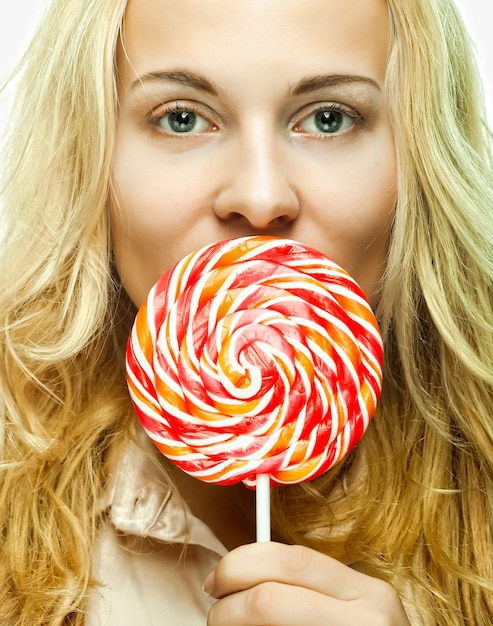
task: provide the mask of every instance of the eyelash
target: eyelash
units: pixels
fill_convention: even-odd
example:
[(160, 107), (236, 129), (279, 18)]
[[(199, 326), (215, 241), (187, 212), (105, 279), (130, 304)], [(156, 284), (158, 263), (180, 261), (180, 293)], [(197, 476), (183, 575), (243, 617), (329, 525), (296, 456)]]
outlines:
[[(340, 113), (345, 116), (346, 119), (350, 119), (357, 128), (363, 128), (366, 123), (365, 118), (356, 110), (339, 103), (330, 103), (328, 104), (322, 104), (311, 110), (308, 114), (303, 117), (301, 121), (293, 125), (293, 129), (295, 130), (301, 126), (304, 122), (322, 112), (333, 112)], [(313, 133), (317, 136), (325, 137), (326, 138), (331, 136), (331, 133), (319, 132), (321, 133)], [(345, 131), (341, 132), (335, 133), (332, 135), (335, 137), (342, 135), (349, 131)]]
[[(336, 112), (340, 113), (353, 122), (356, 128), (363, 128), (366, 124), (365, 118), (356, 110), (339, 103), (331, 103), (327, 104), (322, 104), (313, 109), (298, 122), (292, 125), (292, 130), (308, 135), (312, 135), (325, 138), (334, 138), (346, 133), (352, 129), (347, 129), (341, 132), (338, 131), (334, 133), (320, 131), (318, 132), (301, 131), (300, 128), (302, 124), (319, 113), (326, 112)], [(182, 132), (184, 133), (168, 131), (161, 127), (161, 121), (170, 115), (182, 112), (192, 114), (206, 121), (213, 130), (218, 128), (210, 122), (206, 116), (201, 114), (196, 106), (192, 103), (174, 103), (166, 106), (163, 112), (157, 115), (154, 108), (151, 114), (151, 126), (170, 136), (178, 138), (193, 135), (202, 134), (203, 131)], [(209, 130), (204, 132), (211, 132), (210, 128)]]
[[(208, 119), (207, 116), (201, 114), (196, 106), (192, 103), (183, 104), (181, 103), (172, 103), (174, 104), (167, 105), (163, 111), (156, 115), (155, 110), (152, 111), (150, 125), (159, 129), (161, 125), (161, 120), (165, 119), (166, 117), (180, 112), (193, 114), (206, 121), (211, 127), (216, 128)], [(198, 134), (196, 133), (190, 133), (168, 132), (161, 127), (161, 131), (168, 135), (175, 137), (180, 137), (181, 134), (185, 136), (192, 134)]]

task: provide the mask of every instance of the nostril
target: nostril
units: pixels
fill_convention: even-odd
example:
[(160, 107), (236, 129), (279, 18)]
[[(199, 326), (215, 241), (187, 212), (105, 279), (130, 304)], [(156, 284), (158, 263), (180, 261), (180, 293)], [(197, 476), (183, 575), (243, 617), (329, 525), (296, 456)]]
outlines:
[(281, 225), (285, 225), (291, 223), (295, 218), (295, 217), (285, 214), (279, 216), (273, 220), (272, 221), (273, 223), (277, 223)]
[(230, 212), (219, 215), (217, 215), (221, 221), (235, 221), (244, 220), (246, 219), (244, 215), (243, 215), (239, 212), (232, 211)]
[(249, 228), (260, 229), (263, 231), (282, 226), (286, 226), (294, 221), (295, 217), (287, 214), (276, 216), (271, 219), (267, 219), (266, 216), (261, 215), (254, 218), (237, 211), (232, 211), (225, 214), (218, 216), (221, 221), (233, 223), (243, 224)]

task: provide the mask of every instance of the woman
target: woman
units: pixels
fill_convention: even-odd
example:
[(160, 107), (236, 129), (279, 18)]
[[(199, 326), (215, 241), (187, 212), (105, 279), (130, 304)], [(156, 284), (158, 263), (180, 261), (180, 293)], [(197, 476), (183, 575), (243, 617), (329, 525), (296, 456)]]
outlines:
[[(53, 2), (26, 56), (23, 77), (16, 100), (3, 190), (8, 222), (2, 260), (5, 288), (2, 294), (2, 582), (1, 623), (11, 624), (132, 624), (140, 622), (201, 624), (314, 623), (487, 624), (493, 616), (492, 525), (493, 469), (491, 304), (493, 264), (491, 145), (469, 42), (453, 3), (443, 0), (357, 0), (343, 10), (335, 0), (244, 2), (186, 0), (176, 7), (168, 0), (62, 0)], [(155, 279), (183, 254), (214, 240), (255, 233), (289, 235), (326, 252), (355, 276), (374, 305), (383, 332), (386, 356), (384, 391), (375, 420), (357, 449), (330, 473), (305, 485), (273, 490), (273, 521), (278, 544), (247, 545), (251, 538), (251, 501), (241, 488), (208, 487), (184, 478), (141, 444), (125, 383), (122, 354), (135, 311)], [(205, 589), (218, 603), (198, 593), (209, 569)]]

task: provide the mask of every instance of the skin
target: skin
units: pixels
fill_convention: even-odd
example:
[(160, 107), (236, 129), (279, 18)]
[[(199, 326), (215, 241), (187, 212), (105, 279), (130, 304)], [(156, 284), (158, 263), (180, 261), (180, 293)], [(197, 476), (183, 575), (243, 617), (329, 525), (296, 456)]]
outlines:
[[(266, 234), (295, 239), (321, 250), (353, 275), (374, 304), (388, 246), (389, 230), (396, 199), (396, 169), (394, 148), (383, 92), (389, 40), (388, 14), (384, 0), (354, 0), (350, 3), (326, 0), (183, 0), (177, 5), (169, 0), (130, 0), (126, 15), (123, 42), (118, 52), (120, 105), (114, 155), (110, 213), (115, 259), (124, 287), (138, 307), (160, 275), (185, 254), (214, 241), (253, 234)], [(391, 587), (310, 549), (272, 542), (239, 546), (222, 559), (205, 583), (205, 591), (217, 599), (208, 617), (208, 626), (275, 625), (409, 624), (400, 601)], [(179, 488), (195, 513), (201, 515), (230, 549), (243, 543), (253, 530), (248, 514), (232, 536), (231, 514), (237, 489), (204, 484), (181, 475)]]
[(226, 555), (205, 581), (204, 590), (212, 596), (219, 599), (213, 606), (209, 615), (208, 626), (250, 626), (254, 625), (275, 626), (343, 626), (355, 624), (368, 626), (395, 625), (403, 626), (409, 624), (400, 600), (392, 587), (381, 581), (373, 579), (313, 550), (300, 546), (288, 546), (277, 543), (257, 543), (238, 548)]
[[(395, 154), (382, 91), (388, 44), (388, 17), (384, 0), (356, 0), (348, 7), (334, 0), (207, 0), (183, 0), (178, 8), (169, 0), (130, 0), (125, 22), (124, 49), (119, 50), (120, 96), (121, 101), (115, 146), (112, 215), (113, 241), (118, 268), (127, 291), (137, 305), (141, 304), (151, 286), (170, 265), (192, 250), (214, 241), (252, 234), (267, 234), (291, 238), (316, 247), (345, 268), (373, 301), (388, 247), (389, 224), (395, 204)], [(193, 132), (170, 133), (170, 121), (191, 110), (198, 116)], [(320, 132), (313, 112), (322, 107), (339, 132)], [(166, 116), (167, 109), (175, 110), (174, 117)], [(156, 73), (168, 73), (167, 78), (159, 78)]]

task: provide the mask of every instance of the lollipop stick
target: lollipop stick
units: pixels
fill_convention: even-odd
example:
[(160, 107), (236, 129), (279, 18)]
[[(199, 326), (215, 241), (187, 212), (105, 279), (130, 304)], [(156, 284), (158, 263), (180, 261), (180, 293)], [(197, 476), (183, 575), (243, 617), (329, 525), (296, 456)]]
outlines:
[(258, 474), (256, 480), (256, 536), (257, 542), (267, 542), (271, 541), (270, 514), (270, 478), (268, 474)]

